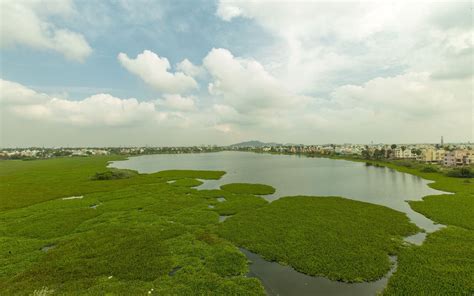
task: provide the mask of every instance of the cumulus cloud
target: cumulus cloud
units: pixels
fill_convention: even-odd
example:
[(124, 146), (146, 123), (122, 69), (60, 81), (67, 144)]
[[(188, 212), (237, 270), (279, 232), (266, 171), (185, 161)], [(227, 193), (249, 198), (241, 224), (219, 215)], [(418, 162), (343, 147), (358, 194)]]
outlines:
[(195, 65), (187, 59), (184, 59), (184, 60), (177, 64), (176, 67), (177, 70), (182, 72), (187, 75), (193, 77), (197, 77), (203, 75), (204, 71), (201, 67)]
[(285, 82), (286, 87), (296, 92), (310, 93), (315, 92), (329, 92), (336, 87), (349, 83), (358, 84), (381, 75), (395, 75), (404, 70), (415, 72), (429, 72), (441, 79), (456, 79), (468, 76), (473, 71), (468, 69), (474, 60), (472, 39), (473, 33), (469, 1), (444, 3), (431, 1), (362, 1), (336, 1), (332, 3), (317, 0), (300, 2), (276, 1), (238, 1), (220, 0), (215, 14), (223, 20), (230, 21), (236, 18), (246, 18), (251, 19), (275, 37), (275, 42), (259, 55), (267, 61), (275, 65), (272, 74)]
[(361, 85), (347, 85), (336, 89), (331, 95), (333, 102), (338, 103), (337, 107), (342, 109), (360, 107), (373, 110), (375, 112), (379, 112), (395, 114), (400, 118), (405, 118), (436, 117), (440, 114), (452, 113), (461, 115), (466, 112), (458, 112), (459, 109), (467, 110), (470, 105), (471, 101), (468, 89), (469, 80), (463, 82), (447, 83), (438, 82), (430, 78), (430, 73), (408, 73), (391, 77), (373, 79)]
[(198, 86), (196, 81), (191, 77), (182, 72), (174, 72), (176, 73), (169, 72), (170, 64), (167, 58), (158, 56), (157, 54), (149, 50), (145, 50), (134, 59), (128, 57), (125, 53), (121, 53), (118, 55), (118, 59), (122, 65), (124, 67), (130, 72), (140, 77), (145, 82), (159, 91), (167, 93), (183, 93), (197, 88)]
[(163, 95), (164, 99), (157, 100), (157, 105), (162, 106), (169, 109), (183, 111), (191, 111), (196, 109), (196, 105), (195, 103), (196, 99), (194, 96), (184, 97), (178, 94), (167, 94)]
[(0, 104), (3, 106), (13, 105), (17, 105), (38, 104), (43, 103), (49, 99), (49, 96), (45, 94), (39, 93), (20, 84), (15, 82), (0, 79)]
[(1, 91), (0, 94), (0, 99), (2, 111), (11, 112), (23, 118), (48, 122), (54, 122), (65, 123), (77, 126), (128, 126), (143, 122), (152, 121), (163, 119), (163, 114), (159, 113), (152, 102), (139, 102), (136, 98), (125, 99), (121, 99), (108, 94), (96, 94), (79, 101), (58, 98), (37, 92), (22, 85), (14, 82), (4, 80), (0, 80)]
[(411, 72), (391, 77), (376, 78), (359, 85), (346, 85), (335, 89), (328, 97), (317, 100), (312, 108), (313, 112), (304, 113), (299, 119), (307, 126), (322, 133), (333, 132), (332, 136), (336, 138), (344, 138), (348, 141), (377, 140), (388, 142), (400, 140), (418, 142), (427, 139), (435, 140), (444, 135), (452, 139), (469, 139), (473, 128), (472, 107), (472, 95), (469, 87), (472, 83), (471, 79), (442, 81), (434, 79), (427, 73), (415, 73)]
[(231, 52), (226, 49), (218, 48), (220, 49), (212, 49), (204, 59), (203, 64), (213, 79), (208, 88), (209, 93), (216, 96), (220, 96), (226, 104), (231, 106), (239, 112), (253, 112), (257, 110), (272, 109), (299, 104), (303, 104), (307, 101), (306, 97), (296, 95), (286, 90), (278, 80), (265, 70), (265, 68), (258, 62), (254, 60), (234, 57)]
[(23, 45), (42, 50), (51, 50), (63, 54), (66, 58), (77, 61), (82, 61), (91, 54), (92, 50), (85, 38), (82, 34), (57, 26), (51, 19), (54, 17), (66, 18), (70, 16), (74, 13), (74, 7), (72, 1), (38, 1), (16, 0), (6, 0), (0, 2), (0, 6), (2, 21), (0, 28), (0, 43), (2, 47), (11, 47), (17, 45)]

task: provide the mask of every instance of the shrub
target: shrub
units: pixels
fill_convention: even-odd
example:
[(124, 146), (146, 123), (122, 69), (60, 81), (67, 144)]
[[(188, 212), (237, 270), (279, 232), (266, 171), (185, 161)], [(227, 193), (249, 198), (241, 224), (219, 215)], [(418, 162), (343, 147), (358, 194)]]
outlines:
[(459, 168), (455, 168), (450, 170), (446, 172), (446, 175), (450, 177), (465, 178), (473, 178), (474, 176), (474, 171), (473, 171), (468, 167), (463, 167)]
[(439, 169), (435, 166), (431, 165), (427, 165), (421, 168), (421, 172), (430, 173), (439, 172)]
[(404, 160), (400, 161), (397, 161), (396, 164), (404, 167), (412, 168), (414, 166), (413, 162), (408, 161)]
[(108, 171), (102, 172), (98, 172), (90, 179), (95, 180), (108, 180), (125, 179), (130, 178), (138, 173), (135, 172), (130, 170), (110, 170)]

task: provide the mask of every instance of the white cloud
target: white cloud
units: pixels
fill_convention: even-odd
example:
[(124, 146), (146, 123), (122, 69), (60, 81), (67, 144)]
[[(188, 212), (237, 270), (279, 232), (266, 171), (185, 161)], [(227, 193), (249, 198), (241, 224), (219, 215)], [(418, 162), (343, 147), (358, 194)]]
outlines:
[(138, 76), (148, 84), (155, 88), (156, 90), (167, 93), (183, 93), (198, 87), (197, 82), (192, 77), (187, 75), (182, 72), (177, 72), (175, 73), (169, 72), (170, 64), (167, 58), (162, 58), (153, 52), (146, 49), (143, 53), (136, 55), (138, 56), (134, 59), (129, 58), (125, 53), (121, 53), (118, 55), (118, 59), (122, 65), (130, 72)]
[[(335, 1), (330, 3), (326, 1), (305, 1), (301, 2), (279, 1), (235, 1), (221, 0), (218, 4), (216, 14), (224, 20), (229, 21), (239, 17), (251, 19), (275, 37), (274, 43), (257, 54), (268, 64), (277, 65), (272, 70), (272, 74), (285, 83), (286, 88), (298, 93), (330, 92), (335, 87), (349, 83), (358, 84), (378, 76), (395, 75), (405, 71), (432, 73), (440, 78), (462, 78), (469, 75), (468, 65), (472, 65), (473, 35), (469, 1), (445, 3), (429, 1)], [(463, 55), (455, 54), (463, 50)]]
[(344, 138), (348, 141), (368, 142), (372, 139), (387, 142), (400, 140), (418, 142), (428, 139), (435, 140), (444, 135), (452, 139), (469, 139), (473, 128), (472, 105), (472, 95), (470, 91), (471, 79), (442, 81), (433, 78), (427, 73), (407, 73), (393, 77), (373, 79), (361, 85), (348, 85), (337, 88), (330, 95), (328, 99), (319, 99), (311, 108), (312, 112), (305, 112), (301, 117), (303, 123), (317, 131), (324, 133), (331, 131), (334, 138)]
[(37, 104), (45, 102), (49, 99), (48, 95), (39, 93), (20, 84), (15, 82), (0, 79), (0, 104), (3, 106), (14, 105)]
[(164, 99), (157, 100), (157, 105), (160, 106), (174, 110), (185, 111), (192, 111), (196, 109), (196, 105), (195, 103), (196, 99), (194, 96), (184, 97), (178, 94), (167, 94), (163, 95)]
[(204, 71), (201, 67), (195, 65), (187, 59), (184, 59), (184, 60), (177, 64), (176, 67), (177, 70), (182, 72), (187, 75), (193, 77), (197, 77), (203, 75)]
[(461, 115), (466, 112), (459, 111), (460, 108), (464, 110), (471, 105), (471, 101), (468, 89), (469, 81), (451, 83), (432, 80), (429, 73), (406, 73), (406, 74), (385, 78), (377, 78), (369, 81), (360, 86), (350, 85), (344, 86), (337, 89), (331, 94), (331, 98), (337, 103), (339, 108), (363, 107), (378, 112), (395, 114), (400, 118), (406, 118), (435, 117), (439, 115), (453, 112), (453, 116), (457, 113)]
[(265, 70), (261, 64), (254, 60), (234, 57), (230, 51), (221, 48), (219, 49), (212, 49), (204, 59), (203, 64), (213, 79), (208, 88), (210, 94), (221, 97), (226, 104), (232, 107), (239, 112), (250, 113), (260, 110), (271, 109), (286, 107), (298, 104), (303, 104), (307, 101), (306, 97), (296, 95), (286, 90), (278, 80)]
[(79, 101), (58, 98), (39, 93), (20, 84), (4, 80), (0, 80), (1, 89), (0, 96), (1, 107), (3, 112), (11, 112), (23, 118), (48, 122), (52, 122), (65, 123), (77, 126), (127, 126), (136, 124), (142, 122), (152, 122), (164, 117), (163, 115), (155, 110), (155, 105), (151, 102), (140, 102), (136, 99), (132, 98), (128, 99), (122, 99), (106, 94), (96, 94)]
[(0, 2), (0, 6), (2, 21), (0, 28), (0, 43), (2, 47), (9, 47), (17, 45), (23, 45), (42, 50), (52, 50), (63, 54), (66, 58), (77, 61), (83, 61), (93, 51), (83, 35), (55, 25), (49, 18), (52, 17), (59, 17), (66, 18), (70, 16), (74, 13), (74, 7), (71, 1), (38, 1), (16, 0), (5, 0)]

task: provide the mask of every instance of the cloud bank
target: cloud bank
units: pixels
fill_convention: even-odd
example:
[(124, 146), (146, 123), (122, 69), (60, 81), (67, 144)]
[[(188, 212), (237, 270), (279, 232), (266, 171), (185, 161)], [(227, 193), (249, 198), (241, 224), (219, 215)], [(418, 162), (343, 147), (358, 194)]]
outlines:
[(0, 7), (2, 22), (0, 29), (0, 43), (1, 47), (12, 47), (17, 45), (26, 46), (36, 49), (56, 51), (60, 53), (70, 60), (82, 62), (92, 53), (92, 49), (83, 35), (65, 28), (57, 26), (51, 19), (56, 18), (67, 18), (75, 13), (74, 6), (72, 1), (39, 1), (17, 0), (5, 0), (0, 2)]

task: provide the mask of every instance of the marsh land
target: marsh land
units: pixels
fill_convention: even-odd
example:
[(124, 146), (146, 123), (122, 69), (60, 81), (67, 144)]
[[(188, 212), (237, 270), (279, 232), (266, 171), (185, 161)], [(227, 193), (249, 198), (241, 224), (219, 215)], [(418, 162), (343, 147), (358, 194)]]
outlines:
[[(345, 288), (362, 283), (373, 283), (387, 277), (386, 285), (381, 292), (386, 295), (471, 295), (474, 290), (474, 186), (470, 179), (448, 177), (435, 172), (431, 173), (380, 162), (381, 167), (367, 166), (363, 163), (327, 159), (289, 158), (249, 153), (233, 153), (225, 161), (189, 160), (193, 155), (175, 155), (171, 161), (156, 155), (125, 159), (119, 156), (66, 158), (29, 161), (0, 161), (0, 295), (29, 295), (35, 293), (50, 295), (259, 295), (272, 294), (271, 288), (261, 278), (249, 275), (248, 254), (257, 254), (266, 262), (274, 262), (306, 275), (344, 284)], [(425, 231), (429, 234), (421, 245), (409, 243), (404, 238)], [(227, 152), (200, 155), (222, 158)], [(245, 171), (238, 171), (247, 164), (254, 163)], [(390, 258), (397, 258), (397, 268), (393, 271), (394, 261)], [(392, 269), (394, 275), (386, 277)]]

